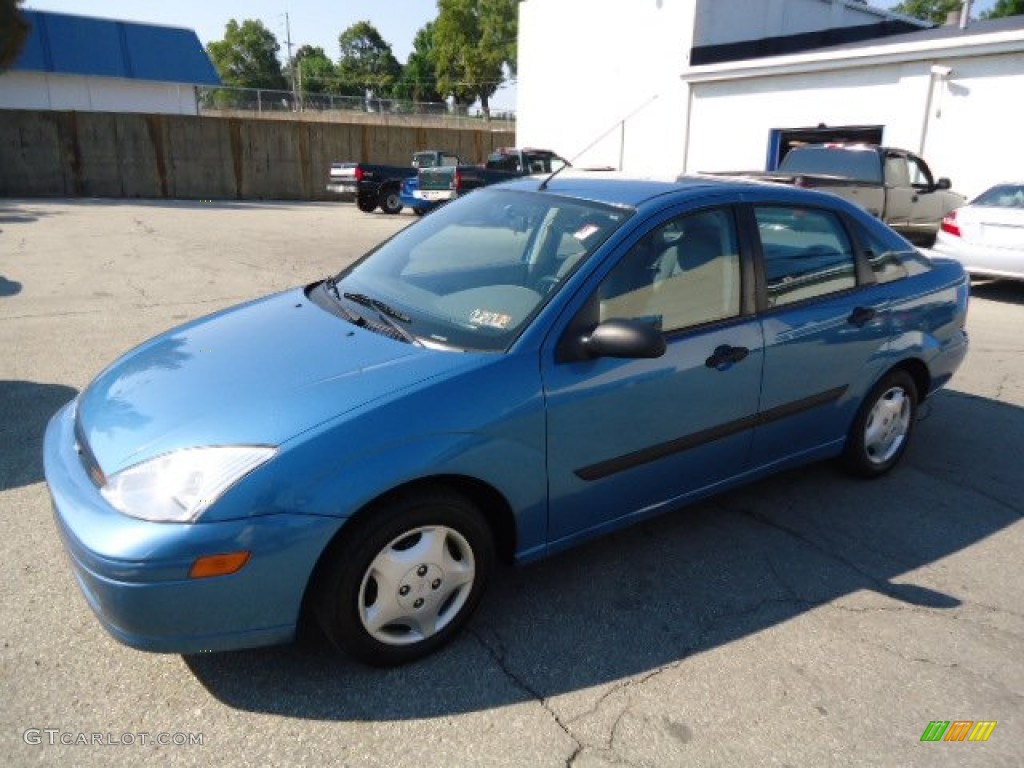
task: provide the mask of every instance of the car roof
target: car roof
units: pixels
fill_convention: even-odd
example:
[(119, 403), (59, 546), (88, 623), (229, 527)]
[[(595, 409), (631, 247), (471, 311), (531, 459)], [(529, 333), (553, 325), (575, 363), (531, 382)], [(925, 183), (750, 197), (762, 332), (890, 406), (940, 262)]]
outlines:
[[(819, 193), (775, 183), (738, 177), (694, 175), (690, 176), (651, 178), (616, 171), (567, 169), (550, 177), (544, 188), (549, 193), (579, 198), (612, 205), (636, 208), (648, 202), (667, 195), (675, 195), (680, 202), (704, 197), (747, 193), (754, 193), (762, 199), (786, 200), (811, 202), (819, 197)], [(538, 175), (500, 184), (505, 189), (539, 191), (544, 179)]]

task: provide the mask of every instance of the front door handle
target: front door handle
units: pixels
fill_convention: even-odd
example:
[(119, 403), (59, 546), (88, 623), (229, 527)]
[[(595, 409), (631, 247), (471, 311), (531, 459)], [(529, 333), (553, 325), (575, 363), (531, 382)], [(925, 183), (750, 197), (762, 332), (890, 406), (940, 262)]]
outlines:
[(705, 366), (721, 371), (728, 369), (732, 364), (740, 362), (748, 356), (750, 350), (745, 347), (733, 347), (729, 345), (721, 345), (714, 350), (713, 354), (706, 359)]
[(877, 312), (875, 309), (866, 307), (856, 307), (849, 316), (847, 322), (859, 328), (865, 325), (877, 316)]

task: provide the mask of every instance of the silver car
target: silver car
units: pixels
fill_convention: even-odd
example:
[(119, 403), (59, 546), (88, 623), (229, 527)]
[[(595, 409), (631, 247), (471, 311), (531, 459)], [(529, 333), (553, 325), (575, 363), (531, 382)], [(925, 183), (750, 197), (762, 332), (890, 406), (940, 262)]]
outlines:
[(998, 184), (990, 188), (966, 205), (948, 214), (943, 220), (933, 248), (934, 252), (960, 261), (968, 272), (975, 276), (1008, 278), (1024, 280), (1024, 182)]

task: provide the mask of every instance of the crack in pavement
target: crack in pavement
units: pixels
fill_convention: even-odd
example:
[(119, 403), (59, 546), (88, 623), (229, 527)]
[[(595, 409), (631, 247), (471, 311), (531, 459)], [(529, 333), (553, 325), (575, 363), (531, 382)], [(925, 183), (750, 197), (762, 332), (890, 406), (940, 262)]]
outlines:
[(566, 761), (567, 768), (573, 764), (583, 749), (583, 744), (561, 718), (549, 705), (545, 697), (512, 669), (506, 662), (506, 650), (500, 636), (495, 630), (491, 629), (490, 633), (495, 641), (493, 645), (485, 639), (482, 632), (471, 627), (467, 631), (489, 655), (502, 672), (514, 685), (534, 699), (555, 723), (574, 743), (575, 748)]

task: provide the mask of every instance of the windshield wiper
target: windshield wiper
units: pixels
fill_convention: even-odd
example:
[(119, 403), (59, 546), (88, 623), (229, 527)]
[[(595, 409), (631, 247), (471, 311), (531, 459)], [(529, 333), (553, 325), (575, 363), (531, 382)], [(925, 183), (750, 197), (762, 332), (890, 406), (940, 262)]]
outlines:
[(333, 276), (326, 278), (324, 285), (325, 289), (333, 294), (338, 303), (338, 308), (347, 321), (361, 327), (367, 326), (367, 321), (363, 316), (345, 307), (340, 301), (341, 297), (337, 284), (337, 279)]
[(404, 340), (418, 346), (423, 346), (422, 342), (413, 334), (399, 324), (395, 320), (407, 323), (411, 322), (411, 318), (382, 301), (363, 294), (346, 292), (343, 296), (353, 302), (376, 309), (381, 320)]
[(401, 321), (407, 323), (411, 322), (411, 318), (382, 301), (360, 293), (353, 293), (347, 292), (342, 295), (348, 299), (356, 303), (373, 308), (390, 317)]

